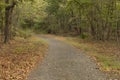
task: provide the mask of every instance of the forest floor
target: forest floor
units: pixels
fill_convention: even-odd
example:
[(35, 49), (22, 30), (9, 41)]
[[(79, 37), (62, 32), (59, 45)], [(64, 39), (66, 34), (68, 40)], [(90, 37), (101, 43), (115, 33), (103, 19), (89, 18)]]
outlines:
[(32, 37), (28, 39), (25, 39), (17, 37), (9, 43), (7, 44), (0, 44), (0, 80), (23, 80), (27, 78), (27, 76), (36, 64), (42, 60), (44, 56), (47, 49), (47, 43), (41, 39), (36, 37)]

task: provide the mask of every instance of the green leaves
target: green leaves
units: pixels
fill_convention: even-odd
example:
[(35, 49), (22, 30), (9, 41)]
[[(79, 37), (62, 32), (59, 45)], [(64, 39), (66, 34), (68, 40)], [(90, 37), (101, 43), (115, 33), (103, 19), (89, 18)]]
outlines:
[(2, 1), (0, 1), (0, 8), (5, 8), (6, 4)]
[(53, 12), (53, 14), (57, 13), (58, 9), (59, 9), (60, 5), (64, 0), (45, 0), (48, 4), (47, 9), (46, 7), (46, 11), (48, 14), (52, 14)]

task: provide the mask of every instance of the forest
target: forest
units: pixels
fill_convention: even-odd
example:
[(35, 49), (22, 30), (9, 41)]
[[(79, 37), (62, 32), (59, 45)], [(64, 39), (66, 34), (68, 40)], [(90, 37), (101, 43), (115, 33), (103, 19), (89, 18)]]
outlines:
[(80, 35), (83, 37), (90, 37), (96, 40), (103, 40), (101, 41), (110, 40), (119, 41), (120, 33), (120, 26), (119, 28), (120, 22), (120, 1), (118, 0), (94, 0), (96, 1), (88, 0), (44, 0), (46, 1), (38, 0), (32, 0), (34, 1), (26, 0), (1, 0), (0, 3), (0, 28), (0, 33), (4, 42), (5, 43), (9, 41), (11, 35), (11, 37), (16, 36), (19, 29), (23, 29), (28, 28), (40, 32), (55, 34), (69, 34)]
[[(88, 46), (92, 47), (93, 45), (98, 46), (99, 44), (99, 47), (95, 48), (93, 51), (97, 50), (97, 48), (100, 48), (98, 52), (96, 53), (104, 53), (99, 55), (96, 54), (93, 56), (98, 57), (98, 61), (105, 63), (105, 71), (109, 72), (110, 71), (117, 74), (117, 75), (120, 74), (120, 63), (119, 65), (120, 59), (120, 0), (0, 0), (0, 57), (0, 68), (1, 68), (2, 65), (4, 71), (7, 70), (11, 73), (6, 73), (7, 72), (2, 73), (0, 69), (0, 73), (0, 80), (2, 75), (2, 80), (25, 80), (22, 78), (20, 79), (13, 75), (10, 75), (13, 77), (5, 77), (5, 73), (6, 75), (13, 73), (7, 68), (4, 67), (8, 65), (8, 62), (7, 65), (2, 63), (2, 59), (3, 61), (3, 62), (9, 58), (4, 58), (6, 56), (10, 58), (11, 62), (9, 62), (15, 65), (22, 65), (24, 66), (25, 64), (17, 62), (12, 62), (12, 60), (16, 59), (15, 56), (19, 56), (21, 61), (21, 59), (26, 59), (26, 57), (30, 56), (30, 58), (37, 57), (36, 50), (42, 50), (42, 52), (48, 51), (47, 50), (48, 46), (47, 42), (44, 41), (40, 39), (39, 41), (37, 36), (40, 35), (49, 35), (60, 36), (56, 38), (60, 39), (64, 37), (65, 38), (67, 39), (64, 41), (78, 48), (78, 46), (81, 50), (83, 47), (88, 48)], [(36, 58), (36, 59), (32, 61), (35, 63), (30, 63), (30, 59), (25, 60), (29, 62), (28, 66), (32, 66), (29, 70), (31, 70), (37, 62), (38, 58)], [(19, 54), (26, 51), (26, 53), (28, 53), (32, 52), (36, 52), (33, 56), (32, 54), (17, 55)], [(107, 62), (103, 61), (103, 54), (104, 56), (104, 60), (109, 60), (109, 62)], [(40, 41), (40, 45), (39, 45), (35, 43), (39, 43)], [(25, 46), (24, 44), (28, 45), (29, 46)], [(104, 54), (105, 53), (111, 53), (109, 54)], [(113, 60), (113, 55), (114, 57), (115, 60)], [(6, 59), (4, 61), (3, 58)], [(84, 42), (89, 41), (86, 43)], [(23, 72), (26, 74), (28, 73)], [(24, 69), (28, 69), (28, 67), (27, 68)], [(32, 35), (32, 40), (31, 38)], [(77, 43), (74, 42), (76, 41)], [(42, 46), (43, 48), (40, 47)], [(24, 49), (21, 48), (26, 48)], [(42, 55), (43, 57), (43, 52)]]

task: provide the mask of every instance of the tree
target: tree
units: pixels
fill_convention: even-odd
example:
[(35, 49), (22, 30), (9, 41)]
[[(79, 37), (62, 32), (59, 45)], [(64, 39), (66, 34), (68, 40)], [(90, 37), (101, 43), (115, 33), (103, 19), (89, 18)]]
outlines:
[(46, 21), (46, 18), (44, 22), (47, 21), (46, 25), (48, 24), (49, 30), (50, 31), (54, 33), (64, 32), (71, 33), (69, 32), (77, 33), (77, 35), (92, 36), (93, 39), (105, 41), (106, 40), (118, 40), (119, 34), (119, 29), (118, 25), (119, 19), (119, 13), (120, 4), (119, 0), (64, 0), (66, 1), (60, 0), (62, 1), (56, 0), (46, 0), (46, 1), (48, 4), (47, 8), (46, 8), (48, 16)]
[[(12, 21), (12, 17), (13, 11), (16, 5), (19, 5), (20, 2), (24, 2), (24, 0), (5, 0), (4, 3), (6, 4), (5, 9), (5, 21), (4, 34), (4, 43), (7, 43), (9, 41), (10, 33), (11, 25)], [(32, 1), (34, 0), (29, 0)]]

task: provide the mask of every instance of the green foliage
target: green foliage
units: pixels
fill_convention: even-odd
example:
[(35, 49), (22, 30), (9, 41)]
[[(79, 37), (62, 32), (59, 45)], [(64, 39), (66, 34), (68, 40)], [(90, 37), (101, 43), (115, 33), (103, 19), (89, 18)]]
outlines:
[[(46, 7), (46, 13), (49, 15), (41, 22), (45, 22), (45, 24), (44, 24), (47, 31), (51, 33), (60, 33), (61, 35), (61, 31), (63, 33), (72, 33), (70, 32), (76, 33), (82, 37), (83, 38), (87, 37), (87, 35), (83, 33), (88, 33), (93, 38), (99, 40), (112, 40), (114, 37), (114, 40), (118, 38), (119, 34), (118, 25), (120, 24), (118, 24), (120, 20), (119, 19), (120, 15), (119, 14), (120, 9), (119, 8), (119, 1), (117, 0), (82, 0), (48, 0), (44, 0), (49, 4)], [(115, 36), (110, 36), (110, 35), (114, 35)], [(117, 34), (115, 33), (118, 32)]]
[(80, 36), (80, 38), (84, 39), (89, 38), (89, 34), (87, 33), (82, 33)]
[(20, 29), (16, 31), (16, 36), (23, 37), (24, 38), (28, 38), (32, 36), (33, 32), (32, 31), (27, 29), (27, 30)]
[(0, 1), (0, 10), (4, 9), (6, 5), (3, 1)]
[(90, 35), (95, 39), (100, 40), (114, 40), (119, 38), (119, 28), (120, 18), (119, 20), (120, 14), (120, 1), (118, 0), (13, 0), (15, 1), (10, 0), (9, 4), (5, 4), (4, 0), (1, 0), (0, 3), (0, 26), (1, 32), (4, 28), (5, 24), (5, 8), (11, 5), (13, 4), (11, 3), (16, 3), (11, 15), (9, 16), (12, 16), (10, 26), (13, 26), (13, 28), (21, 28), (25, 30), (26, 29), (33, 29), (34, 32), (41, 33), (48, 33), (57, 34), (72, 33), (77, 35), (81, 35), (82, 38), (87, 38), (89, 34)]

